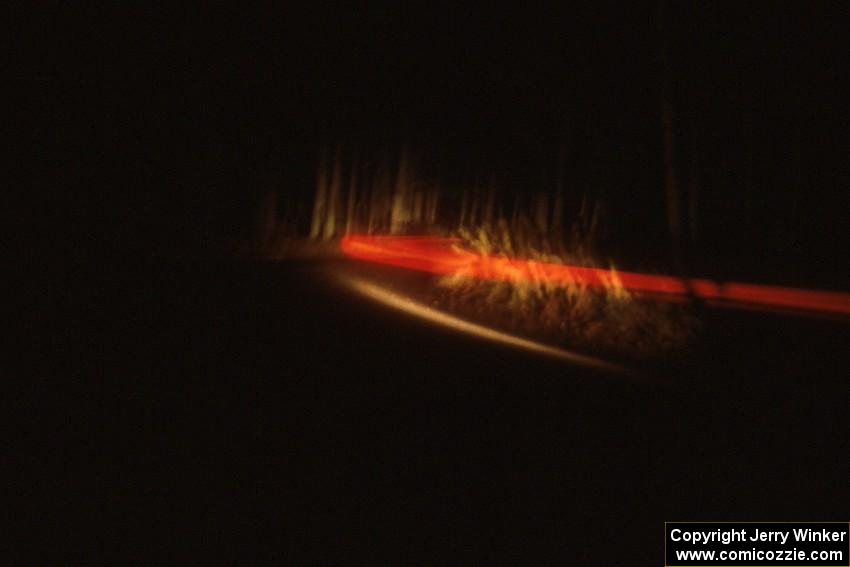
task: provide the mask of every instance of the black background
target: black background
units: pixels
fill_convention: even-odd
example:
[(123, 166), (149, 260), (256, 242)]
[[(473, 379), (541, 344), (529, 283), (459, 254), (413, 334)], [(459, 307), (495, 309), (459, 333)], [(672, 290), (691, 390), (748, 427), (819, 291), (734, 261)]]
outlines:
[[(320, 151), (340, 148), (368, 160), (408, 148), (426, 171), (436, 171), (449, 182), (493, 177), (511, 193), (551, 188), (561, 154), (569, 197), (577, 203), (582, 194), (602, 200), (608, 211), (611, 255), (624, 265), (648, 267), (669, 249), (664, 206), (661, 97), (666, 57), (680, 179), (684, 192), (692, 169), (698, 176), (698, 237), (688, 261), (696, 271), (717, 277), (844, 288), (848, 216), (848, 93), (844, 78), (846, 8), (839, 3), (775, 3), (741, 6), (731, 2), (700, 5), (640, 3), (597, 3), (544, 8), (421, 5), (347, 7), (286, 4), (197, 10), (184, 7), (87, 9), (73, 14), (47, 8), (16, 17), (12, 40), (25, 84), (38, 87), (19, 100), (24, 122), (22, 146), (37, 162), (34, 173), (46, 176), (39, 188), (48, 222), (60, 222), (72, 212), (81, 213), (87, 224), (70, 223), (75, 237), (90, 238), (87, 249), (109, 241), (115, 253), (195, 253), (251, 231), (257, 205), (267, 190), (302, 198), (312, 190)], [(53, 182), (56, 165), (63, 166), (61, 183)]]
[[(252, 231), (258, 203), (270, 188), (286, 199), (309, 199), (321, 150), (337, 146), (369, 156), (407, 146), (448, 180), (494, 175), (512, 192), (536, 191), (563, 151), (571, 199), (587, 194), (606, 203), (609, 252), (619, 266), (654, 269), (668, 262), (670, 246), (664, 211), (661, 97), (666, 52), (682, 175), (696, 162), (699, 173), (699, 239), (689, 248), (688, 265), (706, 277), (847, 290), (848, 201), (846, 50), (847, 7), (839, 3), (669, 4), (661, 31), (658, 4), (591, 3), (558, 7), (466, 8), (432, 3), (394, 7), (272, 4), (197, 10), (185, 7), (25, 7), (10, 12), (11, 117), (18, 180), (8, 194), (10, 248), (7, 375), (22, 388), (20, 449), (26, 506), (19, 518), (20, 535), (36, 536), (31, 551), (57, 549), (82, 559), (167, 557), (175, 549), (239, 558), (356, 558), (520, 561), (530, 557), (587, 559), (613, 547), (621, 563), (662, 560), (661, 522), (692, 515), (716, 519), (847, 519), (846, 326), (839, 322), (706, 313), (706, 336), (689, 365), (657, 369), (676, 385), (628, 384), (458, 338), (376, 310), (315, 282), (315, 267), (234, 262), (223, 251)], [(601, 528), (615, 521), (636, 529), (616, 545)]]

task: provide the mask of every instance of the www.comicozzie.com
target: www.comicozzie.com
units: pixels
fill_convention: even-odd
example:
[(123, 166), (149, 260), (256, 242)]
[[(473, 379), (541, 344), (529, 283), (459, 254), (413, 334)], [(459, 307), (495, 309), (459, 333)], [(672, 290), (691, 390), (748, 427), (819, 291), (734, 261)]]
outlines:
[(850, 560), (850, 523), (680, 523), (665, 523), (665, 565), (672, 566), (721, 565), (754, 565), (849, 566)]

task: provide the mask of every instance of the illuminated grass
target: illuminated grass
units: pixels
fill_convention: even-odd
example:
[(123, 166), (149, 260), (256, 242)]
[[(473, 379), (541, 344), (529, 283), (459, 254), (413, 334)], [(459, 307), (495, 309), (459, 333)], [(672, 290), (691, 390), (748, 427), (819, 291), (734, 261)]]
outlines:
[[(600, 204), (583, 199), (577, 211), (565, 211), (563, 190), (539, 191), (508, 203), (492, 182), (486, 186), (450, 187), (417, 176), (414, 161), (403, 154), (396, 165), (383, 161), (366, 168), (355, 162), (346, 167), (340, 159), (320, 165), (308, 226), (299, 233), (297, 222), (281, 223), (266, 231), (261, 247), (263, 256), (277, 258), (310, 255), (331, 255), (340, 237), (352, 233), (380, 235), (426, 234), (458, 237), (461, 248), (485, 255), (608, 268), (595, 244), (603, 216)], [(613, 267), (603, 289), (592, 289), (583, 284), (559, 285), (544, 280), (490, 281), (466, 277), (462, 271), (443, 277), (426, 292), (428, 304), (475, 321), (551, 344), (632, 358), (660, 357), (684, 349), (699, 325), (685, 305), (658, 303), (635, 298), (620, 283)]]

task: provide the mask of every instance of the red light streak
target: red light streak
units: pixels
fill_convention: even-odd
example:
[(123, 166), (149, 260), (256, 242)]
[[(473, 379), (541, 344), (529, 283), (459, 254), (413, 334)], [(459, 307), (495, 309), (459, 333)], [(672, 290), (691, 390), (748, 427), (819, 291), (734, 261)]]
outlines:
[[(348, 256), (361, 260), (443, 275), (460, 274), (470, 278), (507, 281), (542, 281), (559, 285), (581, 284), (601, 289), (610, 284), (614, 274), (610, 270), (485, 255), (459, 250), (451, 245), (459, 243), (459, 239), (424, 236), (392, 236), (348, 235), (341, 240), (341, 250)], [(615, 275), (624, 288), (630, 291), (669, 300), (683, 300), (690, 296), (729, 307), (800, 310), (837, 315), (850, 315), (850, 294), (846, 293), (731, 282), (717, 282), (705, 279), (683, 279), (671, 276), (617, 271)]]

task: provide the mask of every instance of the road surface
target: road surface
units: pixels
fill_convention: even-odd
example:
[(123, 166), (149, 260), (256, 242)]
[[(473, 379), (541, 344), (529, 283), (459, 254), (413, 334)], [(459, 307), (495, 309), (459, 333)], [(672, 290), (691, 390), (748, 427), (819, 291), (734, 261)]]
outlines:
[(637, 380), (475, 338), (376, 304), (327, 280), (327, 263), (142, 263), (104, 269), (63, 268), (23, 281), (7, 325), (13, 339), (4, 374), (22, 389), (16, 404), (26, 418), (13, 447), (27, 501), (15, 525), (22, 541), (32, 540), (34, 554), (46, 544), (80, 560), (136, 557), (147, 562), (172, 556), (173, 550), (214, 552), (222, 560), (344, 561), (526, 563), (533, 559), (648, 564), (661, 561), (664, 520), (846, 520), (850, 445), (847, 327), (841, 323), (745, 313), (707, 312), (705, 338), (692, 357), (675, 368), (660, 366)]

